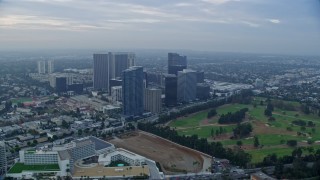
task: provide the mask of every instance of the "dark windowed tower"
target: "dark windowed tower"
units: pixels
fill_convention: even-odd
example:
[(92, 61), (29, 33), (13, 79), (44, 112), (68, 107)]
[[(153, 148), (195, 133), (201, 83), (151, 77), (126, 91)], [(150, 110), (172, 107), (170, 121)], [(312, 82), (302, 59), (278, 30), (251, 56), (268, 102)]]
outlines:
[(169, 75), (165, 75), (165, 105), (168, 106), (175, 106), (177, 103), (177, 77), (176, 75), (168, 74)]
[(178, 71), (182, 71), (182, 70), (187, 68), (187, 57), (185, 56), (180, 56), (179, 54), (175, 53), (168, 53), (168, 72), (169, 74), (173, 74), (177, 75), (178, 73)]
[(93, 66), (93, 86), (95, 90), (108, 90), (109, 88), (109, 58), (108, 54), (94, 54), (93, 57), (94, 61)]
[(140, 115), (144, 112), (143, 97), (144, 92), (143, 90), (144, 86), (143, 85), (144, 74), (143, 71), (143, 67), (139, 66), (134, 66), (122, 72), (122, 82), (123, 82), (122, 86), (122, 90), (123, 96), (122, 95), (123, 101), (123, 114), (126, 116), (135, 116)]

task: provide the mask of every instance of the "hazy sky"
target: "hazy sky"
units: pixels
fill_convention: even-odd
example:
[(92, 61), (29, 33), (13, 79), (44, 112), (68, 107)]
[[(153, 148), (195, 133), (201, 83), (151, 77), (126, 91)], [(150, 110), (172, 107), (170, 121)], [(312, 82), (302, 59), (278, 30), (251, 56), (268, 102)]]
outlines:
[(0, 49), (5, 50), (9, 49), (68, 48), (87, 48), (96, 49), (123, 48), (184, 49), (214, 51), (241, 52), (257, 52), (291, 54), (312, 55), (320, 55), (320, 0), (315, 0), (0, 0)]

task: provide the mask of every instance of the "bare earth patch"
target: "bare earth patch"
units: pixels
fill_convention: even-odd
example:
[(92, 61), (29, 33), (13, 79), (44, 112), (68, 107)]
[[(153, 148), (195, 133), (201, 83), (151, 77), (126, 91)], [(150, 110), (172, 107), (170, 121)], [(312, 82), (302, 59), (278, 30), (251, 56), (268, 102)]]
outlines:
[(119, 138), (109, 141), (114, 144), (116, 147), (123, 148), (151, 159), (160, 163), (165, 174), (175, 174), (180, 173), (184, 171), (191, 172), (200, 172), (203, 168), (204, 159), (208, 159), (209, 158), (197, 152), (163, 139), (148, 133), (142, 132), (138, 132), (136, 136), (131, 136), (124, 139), (119, 139)]
[(267, 125), (263, 122), (259, 121), (252, 121), (253, 126), (254, 126), (253, 130), (253, 134), (273, 134), (290, 135), (296, 135), (296, 133), (292, 131), (288, 131), (284, 129), (274, 127), (266, 126)]

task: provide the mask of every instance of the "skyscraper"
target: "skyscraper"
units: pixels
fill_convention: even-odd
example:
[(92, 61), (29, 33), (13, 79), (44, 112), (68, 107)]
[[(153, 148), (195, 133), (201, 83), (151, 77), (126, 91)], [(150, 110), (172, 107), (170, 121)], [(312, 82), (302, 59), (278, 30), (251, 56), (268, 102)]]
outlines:
[(169, 74), (173, 74), (177, 75), (178, 71), (182, 71), (182, 70), (187, 68), (187, 57), (185, 56), (180, 56), (179, 54), (175, 53), (168, 53), (168, 72)]
[(161, 96), (162, 92), (161, 89), (149, 88), (145, 89), (144, 90), (144, 108), (146, 111), (150, 111), (152, 113), (156, 114), (161, 112), (161, 104), (162, 106)]
[(53, 60), (49, 60), (48, 62), (47, 60), (47, 70), (48, 74), (50, 74), (54, 72), (54, 61)]
[(127, 116), (132, 116), (141, 115), (143, 112), (144, 107), (143, 104), (143, 77), (144, 79), (143, 67), (139, 66), (134, 66), (122, 72), (122, 79), (123, 83), (122, 88), (123, 97), (122, 95), (123, 105), (123, 114)]
[(134, 66), (135, 58), (135, 54), (133, 53), (110, 52), (107, 54), (94, 54), (94, 89), (99, 90), (105, 90), (109, 91), (111, 90), (109, 82), (112, 79), (118, 79), (122, 77), (122, 72), (132, 66)]
[(109, 58), (108, 54), (94, 54), (93, 57), (94, 62), (93, 65), (93, 86), (95, 90), (109, 90)]
[(0, 179), (2, 175), (6, 174), (7, 169), (7, 165), (6, 152), (5, 143), (2, 141), (0, 141)]
[(197, 76), (196, 71), (195, 71), (188, 69), (184, 69), (183, 71), (179, 71), (178, 74), (178, 97), (178, 102), (188, 102), (192, 101), (196, 99), (197, 80)]
[(67, 90), (67, 78), (62, 76), (60, 77), (55, 77), (55, 80), (56, 84), (55, 82), (56, 88), (55, 86), (56, 92), (60, 93), (68, 91)]
[(177, 77), (176, 75), (168, 74), (166, 75), (165, 76), (165, 105), (168, 106), (175, 106), (177, 103)]
[(41, 74), (45, 74), (46, 72), (46, 62), (44, 61), (38, 61), (37, 64), (38, 73)]
[(110, 63), (110, 69), (109, 73), (110, 79), (121, 78), (122, 74), (122, 72), (132, 66), (134, 66), (135, 60), (135, 53), (119, 52), (116, 53), (110, 52), (107, 54), (109, 55)]

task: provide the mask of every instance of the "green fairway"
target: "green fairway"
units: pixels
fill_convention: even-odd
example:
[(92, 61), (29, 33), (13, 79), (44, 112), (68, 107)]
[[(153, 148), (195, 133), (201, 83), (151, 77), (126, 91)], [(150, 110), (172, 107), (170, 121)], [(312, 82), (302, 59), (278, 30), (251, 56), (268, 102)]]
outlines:
[(209, 110), (205, 111), (201, 111), (201, 112), (190, 115), (176, 120), (173, 120), (169, 125), (169, 126), (174, 127), (191, 127), (198, 126), (201, 121), (207, 118), (207, 115)]
[[(180, 130), (178, 132), (179, 135), (187, 135), (189, 136), (197, 134), (200, 138), (206, 138), (211, 137), (211, 130), (215, 131), (214, 132), (220, 128), (219, 126), (205, 126), (201, 127), (191, 128)], [(232, 132), (232, 131), (235, 126), (236, 125), (229, 125), (231, 126), (227, 126), (221, 127), (227, 131), (227, 133)]]
[[(265, 98), (255, 97), (252, 104), (229, 104), (218, 107), (216, 110), (218, 114), (205, 124), (200, 124), (205, 120), (209, 110), (203, 111), (172, 121), (168, 126), (175, 127), (180, 135), (197, 135), (201, 138), (210, 138), (209, 141), (218, 141), (227, 146), (233, 146), (237, 144), (237, 141), (241, 140), (244, 146), (253, 146), (253, 136), (257, 136), (263, 148), (261, 149), (247, 150), (253, 157), (252, 162), (259, 162), (268, 154), (276, 153), (279, 157), (285, 155), (291, 154), (292, 150), (293, 149), (286, 146), (286, 140), (297, 140), (298, 143), (305, 142), (305, 146), (320, 147), (320, 145), (315, 144), (311, 145), (306, 144), (307, 140), (320, 141), (320, 117), (316, 114), (305, 114), (300, 111), (300, 103), (296, 102), (282, 101), (292, 106), (294, 108), (290, 111), (278, 108), (274, 108), (273, 117), (277, 120), (273, 121), (268, 121), (268, 117), (264, 115), (264, 113), (266, 106)], [(216, 140), (212, 139), (211, 135), (211, 131), (219, 130), (220, 125), (216, 124), (220, 115), (234, 112), (244, 108), (248, 108), (247, 117), (252, 123), (254, 131), (252, 132), (251, 137), (233, 140), (228, 138), (231, 134), (236, 125), (235, 124), (227, 125), (223, 125), (223, 128), (227, 131), (223, 133), (229, 133), (229, 136), (225, 136), (226, 139), (217, 138)], [(309, 126), (303, 127), (291, 123), (296, 120), (302, 120), (306, 122), (311, 121), (315, 124), (315, 127), (307, 127)], [(262, 106), (260, 103), (261, 99), (263, 102)], [(298, 133), (303, 133), (299, 137)]]
[(60, 171), (59, 165), (57, 164), (51, 164), (35, 165), (26, 165), (23, 163), (16, 163), (9, 171), (8, 173), (21, 173), (23, 171)]
[[(281, 157), (287, 155), (291, 155), (291, 154), (294, 149), (295, 148), (285, 147), (276, 147), (274, 148), (256, 149), (252, 150), (248, 150), (247, 152), (252, 155), (252, 162), (255, 163), (261, 162), (265, 156), (273, 154), (273, 153), (277, 155), (277, 157)], [(313, 147), (315, 151), (318, 149), (320, 149), (320, 145), (314, 145)], [(304, 150), (303, 153), (304, 155), (308, 155), (310, 153), (306, 150)]]

